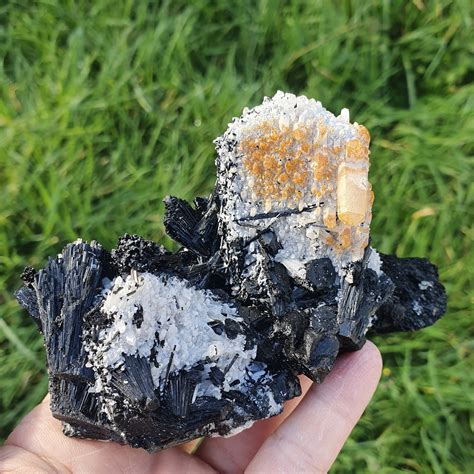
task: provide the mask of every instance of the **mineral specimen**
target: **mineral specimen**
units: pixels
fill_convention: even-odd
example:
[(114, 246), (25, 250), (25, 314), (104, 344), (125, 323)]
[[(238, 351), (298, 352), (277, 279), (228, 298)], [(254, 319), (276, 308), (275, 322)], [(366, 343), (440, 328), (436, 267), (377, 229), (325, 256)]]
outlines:
[(165, 198), (165, 229), (182, 247), (175, 253), (135, 235), (124, 235), (110, 253), (97, 243), (73, 242), (38, 272), (28, 267), (22, 276), (25, 285), (17, 293), (17, 298), (37, 324), (45, 340), (52, 414), (63, 422), (65, 435), (114, 441), (153, 451), (202, 436), (229, 435), (250, 426), (254, 421), (281, 413), (285, 401), (301, 394), (297, 374), (303, 374), (321, 383), (340, 352), (361, 349), (368, 331), (381, 332), (415, 330), (434, 323), (445, 311), (446, 297), (434, 266), (424, 259), (403, 259), (379, 253), (368, 245), (373, 193), (368, 178), (369, 133), (361, 124), (351, 123), (346, 108), (336, 117), (313, 100), (280, 92), (232, 121), (224, 135), (217, 139), (217, 185), (209, 199), (197, 198), (192, 205), (176, 197)]

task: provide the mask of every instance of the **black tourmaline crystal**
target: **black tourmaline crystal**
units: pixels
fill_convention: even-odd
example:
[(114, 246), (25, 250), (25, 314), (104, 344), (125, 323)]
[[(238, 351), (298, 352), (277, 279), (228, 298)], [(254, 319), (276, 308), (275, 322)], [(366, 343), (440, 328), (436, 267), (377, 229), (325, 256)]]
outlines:
[(299, 373), (321, 383), (341, 352), (361, 349), (369, 332), (411, 331), (433, 324), (446, 310), (446, 296), (435, 267), (425, 259), (396, 257), (377, 253), (368, 243), (373, 194), (367, 178), (369, 134), (363, 126), (350, 123), (347, 110), (335, 117), (314, 100), (279, 93), (232, 122), (224, 135), (215, 141), (218, 154), (216, 187), (209, 199), (197, 198), (192, 205), (176, 197), (166, 197), (164, 222), (167, 233), (183, 247), (173, 253), (136, 235), (123, 235), (111, 253), (95, 242), (76, 241), (39, 271), (27, 267), (22, 275), (24, 285), (16, 294), (19, 303), (28, 311), (44, 336), (53, 416), (61, 420), (67, 436), (116, 441), (153, 451), (203, 436), (232, 434), (259, 420), (281, 413), (284, 402), (300, 394)]

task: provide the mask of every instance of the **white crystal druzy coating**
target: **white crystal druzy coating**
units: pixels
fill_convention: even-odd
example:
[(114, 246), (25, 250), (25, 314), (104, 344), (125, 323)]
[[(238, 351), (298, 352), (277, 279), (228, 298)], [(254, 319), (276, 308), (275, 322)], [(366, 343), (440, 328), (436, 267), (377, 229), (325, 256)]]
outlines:
[[(275, 259), (285, 265), (291, 275), (304, 278), (304, 265), (315, 258), (329, 257), (339, 271), (349, 262), (360, 260), (368, 243), (373, 195), (368, 178), (369, 133), (364, 126), (349, 121), (349, 110), (343, 109), (338, 117), (322, 107), (321, 103), (307, 97), (279, 92), (272, 98), (266, 98), (262, 104), (252, 109), (245, 109), (241, 117), (232, 121), (224, 135), (215, 141), (218, 154), (218, 193), (221, 205), (219, 217), (220, 227), (230, 260), (237, 240), (249, 241), (268, 228), (274, 232), (282, 247)], [(248, 263), (251, 264), (253, 248), (248, 245)]]
[[(219, 399), (222, 391), (228, 391), (232, 388), (245, 391), (246, 384), (266, 375), (263, 365), (255, 362), (256, 346), (247, 347), (246, 337), (242, 334), (237, 334), (229, 338), (223, 329), (216, 332), (216, 325), (224, 327), (227, 319), (239, 322), (240, 318), (235, 307), (220, 300), (209, 290), (196, 290), (185, 281), (173, 276), (133, 272), (124, 279), (119, 276), (109, 283), (104, 291), (101, 311), (111, 319), (111, 324), (100, 333), (98, 346), (89, 348), (92, 365), (99, 362), (101, 366), (119, 368), (124, 362), (124, 356), (146, 357), (153, 359), (152, 377), (157, 388), (163, 388), (169, 374), (181, 370), (189, 370), (198, 363), (204, 363), (204, 373), (201, 382), (196, 386), (195, 396), (212, 396)], [(218, 368), (223, 374), (223, 382), (219, 389), (207, 376), (212, 368)]]

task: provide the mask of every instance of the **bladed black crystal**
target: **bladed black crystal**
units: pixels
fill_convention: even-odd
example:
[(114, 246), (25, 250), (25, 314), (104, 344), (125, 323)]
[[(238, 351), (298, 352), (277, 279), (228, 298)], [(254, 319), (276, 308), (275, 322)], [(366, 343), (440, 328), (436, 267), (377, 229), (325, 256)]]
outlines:
[[(45, 342), (53, 416), (63, 421), (64, 433), (69, 436), (116, 441), (152, 451), (211, 434), (225, 435), (249, 422), (273, 415), (274, 406), (301, 394), (297, 374), (302, 373), (320, 383), (331, 369), (339, 352), (361, 349), (370, 323), (370, 332), (411, 331), (434, 323), (445, 311), (446, 297), (434, 266), (425, 259), (412, 258), (404, 259), (381, 254), (383, 275), (379, 276), (366, 266), (366, 258), (352, 268), (353, 282), (338, 284), (329, 260), (312, 262), (307, 267), (311, 288), (301, 286), (288, 275), (283, 266), (272, 260), (272, 248), (278, 247), (272, 236), (262, 239), (261, 252), (265, 262), (266, 282), (247, 281), (242, 293), (234, 296), (228, 282), (229, 269), (222, 265), (215, 216), (216, 203), (211, 201), (203, 208), (192, 207), (175, 198), (166, 201), (180, 204), (167, 206), (166, 227), (192, 245), (172, 253), (157, 244), (135, 235), (124, 235), (110, 254), (97, 243), (76, 242), (68, 245), (58, 257), (50, 259), (46, 267), (36, 272), (28, 268), (23, 275), (25, 285), (16, 294), (18, 300), (38, 325)], [(197, 384), (204, 378), (221, 387), (224, 375), (218, 367), (205, 371), (206, 359), (192, 367), (171, 371), (162, 387), (157, 387), (151, 375), (157, 345), (148, 357), (127, 355), (118, 368), (101, 368), (106, 372), (112, 401), (101, 401), (101, 393), (93, 390), (96, 376), (88, 361), (86, 347), (100, 338), (101, 330), (111, 325), (111, 316), (101, 311), (101, 293), (104, 280), (128, 275), (132, 272), (174, 276), (187, 281), (189, 286), (215, 293), (217, 299), (234, 302), (240, 318), (208, 322), (210, 330), (231, 340), (239, 334), (244, 335), (248, 345), (256, 345), (255, 362), (266, 368), (264, 377), (246, 385), (244, 390), (222, 389), (220, 398), (194, 395)], [(143, 320), (143, 309), (138, 307), (132, 321), (138, 326)]]
[[(341, 352), (360, 350), (368, 334), (416, 330), (432, 324), (446, 311), (446, 295), (434, 265), (424, 258), (401, 258), (376, 252), (368, 243), (371, 205), (368, 181), (368, 131), (356, 124), (350, 124), (345, 114), (336, 118), (314, 101), (280, 93), (233, 121), (225, 135), (216, 141), (218, 177), (216, 186), (210, 198), (196, 198), (192, 204), (174, 196), (165, 198), (165, 230), (181, 246), (175, 253), (139, 236), (124, 234), (110, 253), (96, 242), (75, 241), (38, 271), (28, 266), (21, 276), (25, 285), (16, 292), (17, 301), (28, 311), (44, 338), (53, 416), (61, 420), (66, 436), (113, 441), (154, 451), (204, 436), (229, 435), (282, 411), (284, 402), (300, 395), (299, 373), (321, 383)], [(322, 139), (316, 155), (313, 151), (315, 137)], [(269, 165), (277, 175), (265, 174)], [(316, 181), (307, 183), (310, 170)]]

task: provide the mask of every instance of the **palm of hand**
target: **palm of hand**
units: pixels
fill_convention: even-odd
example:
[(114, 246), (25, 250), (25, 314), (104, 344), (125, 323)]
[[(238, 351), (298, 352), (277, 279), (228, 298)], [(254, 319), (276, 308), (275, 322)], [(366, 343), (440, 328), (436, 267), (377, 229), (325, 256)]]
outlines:
[(14, 431), (0, 450), (0, 472), (55, 472), (96, 473), (124, 472), (135, 473), (165, 473), (256, 472), (260, 473), (271, 472), (327, 472), (372, 396), (380, 376), (381, 366), (380, 354), (374, 345), (368, 342), (361, 351), (341, 356), (323, 385), (312, 385), (308, 379), (302, 377), (303, 396), (289, 402), (281, 415), (255, 424), (249, 429), (233, 437), (206, 439), (192, 455), (193, 443), (171, 448), (155, 454), (112, 443), (67, 438), (61, 433), (61, 423), (50, 415), (48, 397), (26, 417)]

